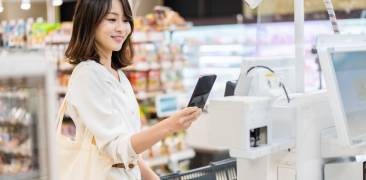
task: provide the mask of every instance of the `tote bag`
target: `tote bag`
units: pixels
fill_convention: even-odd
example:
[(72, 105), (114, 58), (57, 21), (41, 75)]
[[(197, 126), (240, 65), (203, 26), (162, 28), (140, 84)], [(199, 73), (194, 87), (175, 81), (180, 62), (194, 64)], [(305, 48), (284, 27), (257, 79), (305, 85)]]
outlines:
[(86, 128), (82, 131), (77, 120), (73, 120), (76, 127), (76, 135), (74, 140), (61, 134), (61, 129), (64, 115), (65, 115), (67, 100), (66, 102), (66, 96), (60, 108), (58, 115), (57, 135), (58, 155), (59, 165), (60, 169), (59, 174), (60, 180), (103, 180), (108, 179), (108, 173), (112, 167), (112, 161), (106, 156), (101, 153), (96, 146), (94, 137)]

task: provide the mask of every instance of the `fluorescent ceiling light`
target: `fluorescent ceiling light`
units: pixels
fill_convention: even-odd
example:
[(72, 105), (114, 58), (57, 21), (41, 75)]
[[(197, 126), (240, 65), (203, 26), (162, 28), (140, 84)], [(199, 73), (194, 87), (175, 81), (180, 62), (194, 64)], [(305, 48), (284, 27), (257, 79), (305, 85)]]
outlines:
[(22, 0), (21, 3), (21, 9), (24, 10), (29, 10), (31, 7), (30, 0)]
[(63, 4), (63, 0), (53, 0), (52, 3), (53, 6), (59, 6)]
[(0, 13), (4, 11), (3, 3), (2, 0), (0, 0)]
[(248, 5), (251, 9), (255, 9), (263, 0), (244, 0)]

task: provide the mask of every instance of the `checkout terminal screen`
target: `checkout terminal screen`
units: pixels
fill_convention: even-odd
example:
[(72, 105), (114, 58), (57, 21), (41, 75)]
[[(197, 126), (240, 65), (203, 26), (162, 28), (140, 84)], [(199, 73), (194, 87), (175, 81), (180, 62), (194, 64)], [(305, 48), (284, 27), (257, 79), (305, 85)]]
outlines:
[(348, 126), (348, 131), (351, 138), (361, 138), (361, 136), (366, 135), (366, 51), (353, 51), (351, 52), (336, 52), (331, 54), (339, 90), (340, 95), (343, 105), (344, 111), (346, 115)]

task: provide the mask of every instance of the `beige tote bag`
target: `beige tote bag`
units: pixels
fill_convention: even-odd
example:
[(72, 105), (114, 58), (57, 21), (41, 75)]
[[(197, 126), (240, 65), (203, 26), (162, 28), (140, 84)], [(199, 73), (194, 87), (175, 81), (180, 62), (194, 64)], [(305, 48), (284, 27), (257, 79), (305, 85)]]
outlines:
[(77, 120), (73, 120), (76, 127), (76, 135), (74, 140), (61, 134), (61, 130), (63, 118), (65, 114), (67, 101), (66, 103), (66, 96), (58, 112), (57, 138), (59, 166), (60, 168), (59, 174), (60, 180), (103, 180), (108, 179), (108, 173), (112, 167), (112, 163), (111, 160), (100, 152), (95, 144), (94, 136), (86, 129), (81, 133)]

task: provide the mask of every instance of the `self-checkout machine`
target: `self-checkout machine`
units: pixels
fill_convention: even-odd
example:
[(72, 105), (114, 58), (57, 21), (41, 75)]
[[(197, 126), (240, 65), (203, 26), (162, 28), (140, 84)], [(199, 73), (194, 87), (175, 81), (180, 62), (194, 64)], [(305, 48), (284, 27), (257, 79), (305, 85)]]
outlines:
[[(297, 83), (297, 79), (303, 79), (303, 70), (298, 72), (296, 69), (303, 68), (303, 63), (296, 63), (295, 57), (280, 57), (276, 58), (272, 57), (245, 58), (242, 63), (240, 76), (236, 86), (234, 96), (221, 98), (211, 99), (207, 108), (210, 122), (208, 127), (210, 144), (229, 149), (231, 156), (237, 158), (237, 172), (238, 180), (244, 180), (248, 179), (255, 180), (291, 180), (296, 178), (296, 154), (294, 151), (296, 140), (296, 121), (297, 111), (296, 101), (292, 98), (300, 95), (288, 94), (291, 92), (296, 92), (298, 84), (303, 84), (303, 80)], [(303, 24), (300, 24), (297, 33), (303, 36)], [(252, 7), (256, 6), (261, 2), (257, 1), (253, 1), (248, 3)], [(297, 53), (303, 51), (300, 46), (296, 46)], [(295, 40), (300, 44), (303, 42), (303, 38)], [(293, 80), (288, 78), (293, 76)], [(304, 89), (303, 86), (298, 89)]]
[(207, 109), (209, 118), (208, 132), (209, 136), (209, 143), (214, 146), (229, 149), (231, 156), (237, 158), (237, 171), (238, 179), (259, 179), (264, 180), (269, 179), (273, 179), (278, 176), (278, 171), (282, 177), (286, 174), (295, 176), (295, 156), (291, 149), (295, 144), (295, 127), (296, 109), (295, 102), (288, 93), (294, 90), (295, 85), (294, 76), (295, 72), (294, 57), (262, 57), (260, 58), (245, 58), (242, 64), (240, 76), (236, 86), (234, 96), (211, 99)]
[[(364, 161), (361, 155), (365, 154), (364, 135), (366, 128), (361, 119), (365, 119), (365, 91), (366, 83), (362, 75), (366, 74), (364, 70), (347, 68), (362, 68), (364, 61), (359, 57), (366, 57), (361, 55), (356, 56), (354, 51), (360, 51), (366, 42), (364, 36), (330, 36), (328, 37), (320, 37), (317, 45), (327, 86), (327, 91), (303, 94), (289, 94), (291, 102), (286, 104), (286, 98), (271, 94), (264, 96), (260, 93), (251, 96), (241, 97), (235, 96), (216, 99), (211, 100), (208, 107), (208, 113), (210, 118), (209, 135), (211, 144), (230, 149), (230, 155), (237, 158), (237, 166), (238, 180), (321, 180), (364, 179)], [(296, 57), (295, 66), (296, 82), (296, 92), (303, 92), (304, 81), (303, 14), (303, 1), (295, 1)], [(252, 82), (239, 78), (238, 86), (244, 94), (250, 94), (249, 86)], [(356, 65), (350, 67), (344, 63), (345, 59), (354, 59)], [(241, 73), (248, 76), (249, 69), (244, 62)], [(334, 66), (333, 62), (340, 63), (341, 68)], [(343, 87), (351, 87), (355, 87), (351, 90)], [(262, 62), (267, 66), (272, 63)], [(343, 70), (357, 71), (352, 73)], [(337, 54), (336, 52), (343, 53), (347, 52), (347, 54)], [(354, 97), (358, 93), (358, 99)], [(357, 85), (350, 83), (354, 81)]]
[(319, 92), (311, 94), (305, 94), (298, 105), (301, 110), (297, 112), (297, 122), (298, 126), (297, 131), (299, 131), (299, 127), (303, 128), (303, 133), (297, 133), (296, 141), (296, 165), (297, 179), (334, 180), (362, 180), (366, 178), (365, 175), (364, 155), (366, 154), (366, 125), (365, 121), (366, 113), (366, 101), (365, 97), (366, 89), (366, 62), (364, 57), (366, 56), (366, 35), (329, 35), (318, 37), (317, 44), (317, 49), (326, 85), (326, 91)]
[[(275, 61), (261, 59), (253, 60), (248, 59), (243, 61), (242, 74), (238, 81), (236, 95), (251, 95), (249, 96), (236, 96), (212, 99), (208, 107), (208, 112), (210, 121), (209, 134), (211, 144), (230, 149), (230, 156), (237, 158), (237, 171), (238, 179), (269, 180), (293, 180), (298, 179), (327, 180), (364, 179), (365, 162), (362, 155), (366, 153), (366, 123), (363, 122), (366, 116), (366, 63), (364, 59), (366, 55), (366, 36), (337, 35), (333, 36), (323, 36), (318, 39), (318, 51), (326, 82), (327, 90), (313, 93), (297, 94), (289, 94), (290, 101), (283, 95), (274, 92), (265, 96), (264, 92), (255, 93), (249, 88), (254, 86), (256, 90), (263, 88), (262, 81), (266, 84), (287, 84), (291, 85), (291, 81), (271, 81), (259, 78), (260, 73), (250, 76), (249, 72), (257, 68), (266, 71), (278, 71), (278, 67), (289, 67), (283, 69), (283, 73), (289, 77), (293, 71), (292, 64), (281, 63), (276, 67)], [(255, 63), (259, 63), (267, 66), (260, 66)]]
[[(317, 50), (326, 85), (326, 91), (309, 94), (304, 94), (305, 98), (301, 98), (298, 105), (297, 119), (296, 156), (296, 179), (304, 180), (311, 179), (318, 180), (322, 179), (327, 180), (365, 179), (363, 158), (366, 148), (364, 138), (363, 138), (366, 133), (366, 123), (362, 123), (365, 118), (366, 109), (364, 96), (366, 83), (364, 78), (366, 73), (365, 63), (366, 35), (340, 35), (341, 30), (337, 22), (333, 6), (331, 0), (323, 0), (327, 10), (334, 33), (338, 35), (319, 36), (317, 42)], [(303, 10), (298, 7), (297, 10)]]
[(324, 128), (321, 133), (321, 154), (324, 164), (324, 180), (344, 180), (348, 179), (357, 180), (364, 180), (366, 177), (365, 155), (366, 155), (366, 70), (366, 35), (335, 35), (333, 36), (321, 36), (318, 40), (317, 47), (320, 60), (324, 72), (324, 76), (326, 83), (332, 117), (334, 121), (334, 126), (329, 128)]

